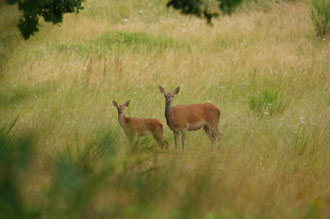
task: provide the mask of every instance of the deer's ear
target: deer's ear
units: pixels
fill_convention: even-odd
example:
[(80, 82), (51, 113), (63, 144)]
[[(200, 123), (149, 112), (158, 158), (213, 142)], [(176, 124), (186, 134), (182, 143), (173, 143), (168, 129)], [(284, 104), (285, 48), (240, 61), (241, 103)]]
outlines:
[(159, 89), (161, 93), (165, 94), (166, 93), (163, 87), (159, 86)]
[(117, 107), (118, 105), (116, 101), (114, 99), (113, 101), (113, 105)]
[(180, 87), (177, 87), (173, 92), (174, 95), (178, 94), (180, 90)]
[(129, 104), (129, 99), (123, 106), (127, 107)]

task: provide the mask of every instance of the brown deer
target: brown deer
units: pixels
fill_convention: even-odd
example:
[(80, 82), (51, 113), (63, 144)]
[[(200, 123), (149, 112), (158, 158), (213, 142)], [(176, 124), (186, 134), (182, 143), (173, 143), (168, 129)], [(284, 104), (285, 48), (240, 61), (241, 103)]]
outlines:
[(129, 105), (129, 101), (128, 101), (123, 105), (118, 105), (116, 101), (114, 99), (113, 101), (113, 105), (117, 108), (118, 112), (118, 117), (120, 126), (122, 127), (125, 133), (129, 138), (133, 147), (134, 144), (137, 136), (146, 136), (151, 135), (155, 138), (158, 143), (163, 149), (164, 145), (168, 151), (169, 150), (169, 146), (168, 142), (164, 139), (163, 135), (165, 127), (165, 124), (161, 121), (157, 119), (150, 119), (132, 118), (126, 117), (124, 112), (125, 108)]
[(176, 149), (178, 144), (179, 132), (181, 132), (182, 138), (182, 145), (184, 150), (186, 139), (187, 131), (191, 131), (198, 130), (201, 128), (203, 128), (210, 140), (213, 146), (215, 140), (217, 139), (218, 143), (218, 147), (220, 147), (220, 142), (221, 134), (218, 129), (218, 125), (220, 117), (220, 111), (214, 104), (210, 103), (205, 103), (189, 105), (178, 105), (172, 108), (171, 104), (175, 95), (179, 93), (181, 87), (177, 87), (172, 93), (168, 93), (159, 85), (160, 92), (164, 94), (166, 100), (165, 113), (167, 124), (174, 133), (175, 143)]

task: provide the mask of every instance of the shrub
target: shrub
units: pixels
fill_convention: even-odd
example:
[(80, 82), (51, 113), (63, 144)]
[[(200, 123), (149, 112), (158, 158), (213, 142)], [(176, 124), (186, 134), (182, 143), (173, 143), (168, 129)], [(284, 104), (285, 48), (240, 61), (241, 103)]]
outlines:
[(17, 120), (17, 119), (9, 125), (4, 125), (0, 123), (0, 194), (0, 218), (39, 218), (39, 209), (27, 204), (22, 198), (22, 190), (21, 181), (23, 180), (22, 175), (29, 167), (33, 158), (32, 153), (32, 136), (16, 135), (12, 135), (12, 130)]
[(330, 30), (330, 0), (312, 0), (311, 13), (311, 18), (313, 22), (318, 36), (323, 38)]

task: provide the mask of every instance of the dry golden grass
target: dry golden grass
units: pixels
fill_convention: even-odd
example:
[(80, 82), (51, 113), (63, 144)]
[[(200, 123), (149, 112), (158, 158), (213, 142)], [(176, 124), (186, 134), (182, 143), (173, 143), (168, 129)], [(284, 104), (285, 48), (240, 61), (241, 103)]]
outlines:
[[(181, 85), (181, 92), (174, 98), (174, 104), (190, 104), (210, 101), (222, 110), (219, 128), (223, 135), (222, 148), (218, 150), (210, 147), (208, 139), (202, 131), (188, 133), (186, 152), (174, 152), (173, 134), (167, 127), (165, 136), (171, 145), (171, 153), (159, 153), (156, 143), (151, 140), (140, 144), (155, 146), (156, 161), (147, 159), (146, 166), (159, 165), (166, 173), (160, 176), (161, 180), (167, 180), (160, 196), (155, 196), (146, 189), (131, 191), (112, 182), (93, 198), (94, 212), (104, 212), (116, 217), (182, 218), (329, 218), (330, 201), (329, 104), (329, 69), (330, 51), (329, 40), (321, 41), (316, 37), (309, 15), (309, 4), (305, 1), (284, 1), (244, 7), (231, 16), (224, 16), (214, 21), (214, 27), (207, 26), (204, 21), (191, 17), (184, 17), (164, 7), (166, 1), (102, 1), (90, 0), (85, 3), (86, 8), (78, 15), (66, 15), (62, 26), (43, 25), (38, 33), (28, 41), (21, 39), (15, 26), (19, 15), (14, 7), (0, 5), (0, 76), (0, 115), (2, 124), (8, 123), (18, 116), (15, 131), (34, 132), (36, 140), (37, 156), (24, 188), (24, 198), (34, 203), (42, 201), (42, 192), (51, 182), (50, 160), (55, 159), (57, 154), (70, 148), (76, 152), (77, 148), (90, 144), (108, 132), (113, 136), (116, 149), (116, 163), (129, 158), (128, 141), (118, 123), (116, 110), (112, 105), (112, 98), (121, 102), (131, 100), (127, 115), (137, 117), (155, 117), (164, 121), (164, 96), (157, 91), (160, 84), (169, 90)], [(132, 178), (122, 172), (127, 166), (118, 164), (113, 174), (124, 181)], [(97, 168), (106, 165), (99, 161)], [(143, 156), (153, 156), (146, 152)]]

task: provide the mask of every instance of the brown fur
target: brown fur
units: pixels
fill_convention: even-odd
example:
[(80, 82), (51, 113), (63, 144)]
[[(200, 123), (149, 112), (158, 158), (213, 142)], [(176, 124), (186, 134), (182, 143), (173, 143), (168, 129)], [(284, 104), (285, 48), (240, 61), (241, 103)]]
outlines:
[(118, 112), (118, 116), (119, 122), (125, 133), (129, 138), (131, 141), (132, 146), (135, 142), (137, 136), (145, 136), (152, 135), (156, 140), (161, 147), (165, 146), (168, 151), (168, 146), (169, 146), (168, 142), (164, 139), (163, 135), (165, 127), (164, 123), (161, 121), (157, 119), (152, 119), (132, 118), (126, 117), (124, 113), (125, 108), (129, 105), (129, 101), (127, 101), (124, 105), (120, 105), (120, 106), (115, 102), (117, 101), (113, 101), (113, 105), (117, 108)]
[(128, 132), (138, 136), (147, 136), (153, 133), (158, 133), (162, 135), (163, 135), (164, 127), (165, 126), (163, 122), (157, 119), (150, 119), (132, 118), (128, 118), (126, 117), (125, 121), (126, 125), (126, 129)]
[(187, 105), (178, 105), (174, 107), (170, 106), (175, 95), (179, 93), (181, 87), (177, 87), (172, 93), (168, 93), (160, 86), (160, 92), (164, 94), (166, 102), (165, 109), (165, 115), (167, 123), (170, 128), (174, 134), (176, 148), (178, 144), (179, 132), (181, 132), (182, 137), (182, 141), (183, 149), (185, 146), (185, 140), (188, 131), (200, 130), (199, 129), (203, 128), (207, 135), (210, 139), (212, 143), (216, 140), (218, 141), (218, 146), (220, 146), (220, 142), (221, 134), (218, 129), (218, 125), (220, 117), (220, 111), (214, 104), (210, 103), (206, 103)]
[[(205, 123), (211, 126), (219, 125), (218, 124), (220, 116), (220, 111), (214, 104), (210, 103), (201, 103), (203, 104), (183, 105), (178, 105), (174, 107), (171, 108), (172, 113), (175, 127), (176, 128), (180, 130), (183, 129), (187, 129), (189, 124)], [(197, 129), (196, 130), (200, 129), (202, 126)]]

